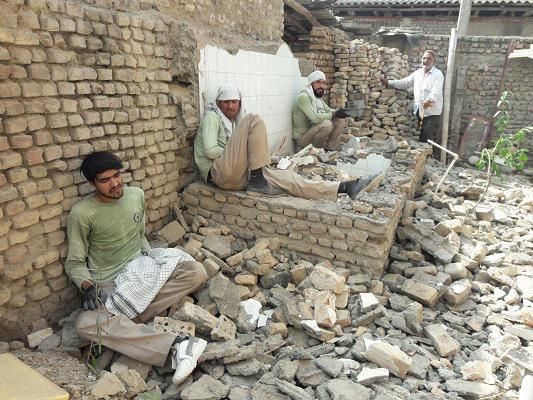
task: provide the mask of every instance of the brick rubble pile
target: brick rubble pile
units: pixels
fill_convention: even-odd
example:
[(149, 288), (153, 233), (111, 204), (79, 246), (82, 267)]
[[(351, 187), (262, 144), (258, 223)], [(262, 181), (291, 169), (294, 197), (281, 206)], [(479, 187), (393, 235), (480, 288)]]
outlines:
[[(489, 188), (487, 198), (472, 212), (468, 212), (484, 190), (481, 175), (470, 170), (456, 169), (444, 183), (439, 194), (432, 192), (445, 169), (430, 162), (417, 198), (406, 202), (386, 273), (380, 280), (367, 273), (353, 273), (328, 261), (313, 263), (281, 247), (277, 237), (246, 241), (233, 235), (230, 229), (198, 215), (193, 217), (175, 209), (176, 219), (159, 232), (158, 244), (178, 245), (202, 262), (210, 278), (205, 287), (181, 303), (165, 317), (157, 317), (153, 324), (161, 329), (198, 335), (209, 342), (197, 369), (187, 381), (176, 388), (171, 382), (171, 367), (152, 368), (106, 350), (95, 363), (101, 371), (97, 380), (81, 387), (62, 384), (76, 398), (132, 398), (138, 393), (147, 392), (159, 399), (324, 399), (450, 399), (499, 397), (505, 399), (516, 399), (524, 373), (532, 370), (533, 310), (532, 227), (533, 191), (521, 185)], [(63, 322), (60, 332), (44, 327), (28, 337), (29, 346), (43, 351), (58, 350), (74, 351), (78, 344), (72, 330), (73, 316)], [(29, 362), (31, 353), (19, 342), (1, 343), (3, 351), (11, 350)]]

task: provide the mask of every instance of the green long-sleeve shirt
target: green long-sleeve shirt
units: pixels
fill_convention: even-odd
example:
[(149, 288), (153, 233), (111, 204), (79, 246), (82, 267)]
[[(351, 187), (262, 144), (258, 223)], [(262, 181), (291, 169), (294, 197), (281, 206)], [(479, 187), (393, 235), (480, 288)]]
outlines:
[(324, 106), (325, 112), (321, 113), (317, 113), (311, 98), (306, 92), (302, 92), (298, 96), (292, 111), (292, 134), (294, 139), (298, 139), (300, 136), (314, 125), (325, 120), (331, 120), (333, 116), (332, 109), (320, 98)]
[(145, 237), (145, 208), (144, 193), (140, 188), (132, 187), (125, 187), (123, 196), (118, 200), (111, 203), (102, 203), (92, 196), (75, 205), (72, 209), (67, 219), (68, 253), (65, 265), (65, 271), (75, 284), (80, 287), (82, 281), (87, 280), (98, 283), (112, 281), (128, 263), (150, 247)]
[(215, 159), (219, 158), (222, 154), (227, 141), (223, 123), (220, 117), (213, 111), (209, 111), (203, 116), (196, 136), (194, 142), (194, 158), (203, 179), (207, 180), (208, 173)]

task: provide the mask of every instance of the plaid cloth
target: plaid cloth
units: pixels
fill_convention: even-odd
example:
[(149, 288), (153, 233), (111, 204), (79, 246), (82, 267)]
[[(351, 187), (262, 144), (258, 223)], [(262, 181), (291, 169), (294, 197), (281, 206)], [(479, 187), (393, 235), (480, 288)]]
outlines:
[(130, 262), (120, 274), (116, 277), (114, 282), (115, 288), (113, 293), (108, 296), (105, 304), (108, 311), (113, 314), (117, 315), (122, 314), (132, 319), (142, 313), (152, 301), (173, 272), (177, 264), (187, 261), (194, 261), (194, 258), (188, 254), (178, 249), (172, 248), (158, 248), (148, 250), (147, 255), (141, 255)]

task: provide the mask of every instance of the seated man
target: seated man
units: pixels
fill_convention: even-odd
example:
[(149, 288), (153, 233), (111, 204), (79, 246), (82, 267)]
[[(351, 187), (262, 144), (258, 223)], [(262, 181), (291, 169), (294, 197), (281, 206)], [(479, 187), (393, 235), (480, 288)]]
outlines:
[(197, 338), (177, 338), (172, 334), (163, 332), (143, 324), (170, 306), (175, 304), (183, 297), (197, 290), (208, 278), (202, 265), (186, 253), (177, 249), (151, 249), (145, 237), (145, 204), (143, 191), (135, 187), (124, 187), (121, 175), (122, 161), (109, 152), (95, 152), (86, 156), (81, 165), (81, 172), (96, 190), (94, 194), (74, 206), (68, 216), (67, 229), (69, 247), (65, 267), (66, 272), (83, 294), (83, 310), (76, 322), (76, 329), (81, 338), (100, 343), (105, 346), (139, 361), (156, 366), (163, 366), (168, 354), (172, 351), (173, 365), (178, 364), (173, 379), (175, 384), (181, 383), (193, 370), (206, 345), (204, 340)]
[(322, 99), (326, 85), (326, 78), (324, 72), (316, 70), (308, 76), (308, 85), (298, 96), (292, 110), (292, 134), (297, 150), (299, 150), (310, 144), (318, 148), (323, 148), (327, 150), (339, 150), (340, 146), (340, 138), (346, 126), (346, 121), (345, 119), (348, 115), (345, 109), (332, 110)]
[(210, 104), (202, 118), (194, 143), (194, 157), (202, 178), (225, 190), (247, 190), (250, 194), (279, 195), (284, 191), (300, 198), (336, 200), (338, 193), (345, 193), (353, 198), (363, 190), (368, 191), (378, 186), (384, 175), (344, 182), (318, 181), (307, 180), (292, 170), (277, 170), (266, 168), (270, 162), (265, 122), (256, 114), (245, 114), (240, 90), (236, 86), (227, 84), (220, 87), (217, 93), (215, 103)]

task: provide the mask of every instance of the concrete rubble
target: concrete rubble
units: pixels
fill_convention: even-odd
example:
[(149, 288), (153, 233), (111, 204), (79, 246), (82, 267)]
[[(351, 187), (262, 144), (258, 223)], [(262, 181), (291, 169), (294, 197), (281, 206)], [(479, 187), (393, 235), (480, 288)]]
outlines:
[[(379, 285), (364, 273), (355, 274), (330, 261), (310, 262), (281, 247), (276, 237), (248, 241), (232, 236), (230, 231), (200, 216), (176, 226), (176, 220), (159, 236), (186, 249), (205, 266), (210, 278), (203, 288), (177, 305), (168, 316), (156, 317), (153, 327), (178, 334), (193, 334), (206, 339), (208, 344), (193, 375), (177, 388), (171, 383), (172, 371), (169, 365), (161, 368), (151, 367), (104, 349), (94, 363), (96, 371), (88, 372), (86, 385), (73, 387), (63, 383), (74, 399), (259, 399), (331, 400), (336, 399), (482, 399), (486, 398), (517, 399), (523, 376), (533, 372), (533, 305), (531, 294), (533, 237), (530, 194), (516, 183), (511, 196), (505, 187), (490, 187), (478, 213), (471, 211), (483, 183), (476, 171), (455, 168), (438, 195), (432, 192), (444, 169), (430, 160), (416, 198), (405, 203), (396, 239), (389, 256), (388, 268)], [(75, 315), (61, 323), (61, 330), (55, 332), (44, 323), (34, 325), (35, 332), (28, 336), (29, 346), (45, 352), (65, 351), (79, 357), (73, 326)], [(28, 352), (20, 342), (0, 343), (1, 351)]]

